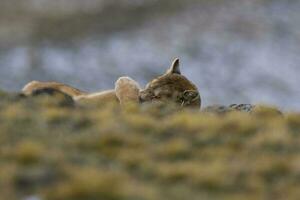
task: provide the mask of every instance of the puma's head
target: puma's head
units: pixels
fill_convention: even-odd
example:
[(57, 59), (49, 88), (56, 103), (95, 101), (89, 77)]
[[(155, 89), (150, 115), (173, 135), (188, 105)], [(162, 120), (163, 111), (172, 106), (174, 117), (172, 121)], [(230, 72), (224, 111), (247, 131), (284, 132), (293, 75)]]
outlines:
[(140, 91), (139, 98), (142, 103), (145, 102), (161, 101), (162, 102), (173, 102), (185, 107), (195, 107), (200, 108), (201, 104), (201, 100), (199, 92), (196, 86), (184, 76), (181, 74), (179, 64), (179, 59), (175, 59), (170, 67), (164, 75), (160, 76), (148, 83), (145, 89)]

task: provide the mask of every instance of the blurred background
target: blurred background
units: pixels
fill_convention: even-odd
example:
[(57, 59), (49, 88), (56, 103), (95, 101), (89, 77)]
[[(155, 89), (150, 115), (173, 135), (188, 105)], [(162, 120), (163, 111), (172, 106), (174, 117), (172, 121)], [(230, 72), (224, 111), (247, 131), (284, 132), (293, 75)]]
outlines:
[(300, 1), (286, 0), (140, 0), (0, 0), (0, 88), (9, 91), (19, 91), (29, 80), (58, 81), (63, 82), (87, 91), (96, 91), (113, 87), (115, 80), (120, 76), (127, 75), (138, 81), (144, 86), (146, 82), (165, 71), (169, 66), (173, 58), (180, 57), (182, 66), (181, 71), (196, 84), (201, 92), (204, 106), (217, 103), (221, 104), (240, 103), (263, 103), (272, 104), (287, 110), (300, 109), (300, 11)]

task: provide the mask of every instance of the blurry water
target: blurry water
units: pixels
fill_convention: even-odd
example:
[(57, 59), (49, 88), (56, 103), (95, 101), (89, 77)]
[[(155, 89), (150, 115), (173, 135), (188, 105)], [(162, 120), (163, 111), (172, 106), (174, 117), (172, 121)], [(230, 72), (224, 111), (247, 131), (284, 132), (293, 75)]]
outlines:
[[(43, 38), (32, 43), (24, 40), (2, 47), (0, 53), (0, 87), (9, 90), (20, 90), (25, 83), (33, 79), (61, 81), (89, 91), (95, 91), (113, 87), (114, 82), (119, 76), (128, 75), (144, 84), (153, 77), (164, 72), (174, 57), (181, 57), (182, 67), (182, 72), (200, 88), (204, 105), (218, 103), (222, 104), (239, 103), (264, 103), (273, 104), (285, 109), (300, 109), (300, 82), (299, 78), (300, 70), (300, 1), (271, 1), (247, 0), (215, 1), (208, 3), (206, 1), (187, 1), (186, 5), (175, 12), (156, 12), (147, 16), (142, 22), (126, 27), (127, 21), (121, 24), (125, 27), (103, 33), (101, 29), (96, 31), (88, 32), (77, 38), (56, 40), (52, 38)], [(94, 25), (97, 26), (97, 20), (93, 20)], [(111, 20), (109, 15), (106, 20)]]

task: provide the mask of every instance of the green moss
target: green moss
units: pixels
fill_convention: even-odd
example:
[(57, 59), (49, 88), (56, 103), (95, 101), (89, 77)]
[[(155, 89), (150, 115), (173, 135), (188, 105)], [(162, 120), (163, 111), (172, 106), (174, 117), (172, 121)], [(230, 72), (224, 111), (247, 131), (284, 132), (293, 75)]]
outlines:
[(252, 112), (254, 115), (264, 117), (282, 117), (282, 113), (278, 108), (271, 106), (259, 105), (257, 106), (256, 106)]
[(90, 200), (105, 199), (109, 200), (128, 199), (147, 199), (148, 190), (137, 184), (134, 179), (130, 178), (126, 173), (116, 170), (107, 169), (103, 168), (98, 169), (86, 167), (79, 168), (73, 167), (69, 167), (66, 178), (57, 184), (50, 187), (46, 190), (45, 195), (45, 199), (58, 200), (84, 200), (88, 199)]
[(188, 142), (183, 139), (175, 138), (158, 145), (157, 150), (157, 155), (158, 155), (163, 159), (175, 160), (179, 161), (182, 160), (187, 159), (192, 156), (192, 148), (189, 142)]
[(165, 199), (197, 199), (201, 197), (208, 199), (258, 199), (275, 194), (284, 194), (287, 199), (298, 197), (300, 184), (299, 178), (300, 148), (299, 132), (300, 128), (299, 113), (280, 114), (275, 108), (257, 107), (251, 114), (235, 112), (220, 115), (177, 109), (173, 106), (151, 105), (142, 106), (130, 105), (123, 109), (115, 104), (100, 105), (96, 103), (68, 106), (61, 104), (61, 98), (49, 95), (40, 95), (34, 98), (23, 98), (12, 100), (0, 98), (0, 193), (7, 199), (17, 199), (35, 194), (43, 199), (59, 200), (102, 199), (154, 200)]
[(17, 145), (14, 150), (14, 155), (17, 162), (22, 165), (28, 165), (37, 164), (43, 157), (43, 156), (46, 152), (43, 146), (39, 144), (34, 142), (29, 141), (27, 142), (23, 142)]
[(287, 124), (291, 132), (299, 136), (300, 134), (300, 114), (290, 114), (286, 116), (287, 120)]

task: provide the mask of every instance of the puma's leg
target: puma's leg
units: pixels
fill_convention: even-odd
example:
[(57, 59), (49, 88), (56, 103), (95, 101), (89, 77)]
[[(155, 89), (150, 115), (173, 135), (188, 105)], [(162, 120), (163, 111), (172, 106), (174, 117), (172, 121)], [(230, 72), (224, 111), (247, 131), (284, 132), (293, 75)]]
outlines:
[(26, 84), (22, 90), (22, 93), (27, 96), (29, 96), (38, 91), (40, 93), (41, 93), (45, 90), (54, 89), (66, 94), (72, 97), (75, 97), (81, 95), (85, 95), (86, 93), (68, 85), (56, 82), (46, 82), (32, 81), (27, 84)]
[(116, 94), (114, 90), (107, 90), (105, 91), (95, 93), (91, 93), (86, 95), (83, 95), (77, 96), (73, 99), (77, 102), (81, 102), (85, 103), (90, 102), (98, 102), (100, 104), (108, 103), (112, 102), (115, 103), (119, 103), (119, 99), (116, 96)]
[(115, 89), (116, 95), (120, 102), (121, 106), (123, 106), (129, 103), (134, 103), (138, 104), (139, 102), (139, 95), (140, 87), (138, 83), (132, 79), (128, 77), (121, 77), (116, 81), (115, 85)]

